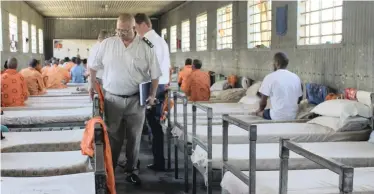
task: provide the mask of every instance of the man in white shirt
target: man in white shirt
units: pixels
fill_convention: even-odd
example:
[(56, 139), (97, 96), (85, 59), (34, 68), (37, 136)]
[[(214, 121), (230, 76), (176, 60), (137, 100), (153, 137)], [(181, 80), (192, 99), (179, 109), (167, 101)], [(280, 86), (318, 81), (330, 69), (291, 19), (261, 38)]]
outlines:
[(154, 49), (158, 59), (162, 73), (162, 75), (159, 79), (159, 84), (156, 96), (160, 103), (153, 107), (147, 112), (146, 117), (149, 125), (151, 129), (153, 138), (152, 143), (152, 150), (154, 158), (153, 163), (147, 166), (149, 168), (156, 171), (165, 171), (164, 146), (164, 136), (160, 120), (162, 112), (162, 105), (165, 99), (166, 86), (170, 81), (169, 71), (170, 73), (170, 62), (169, 49), (167, 44), (165, 40), (155, 32), (152, 28), (152, 24), (150, 18), (146, 14), (142, 13), (135, 14), (136, 30), (139, 36), (144, 37), (150, 41), (154, 45)]
[[(268, 120), (292, 120), (296, 118), (297, 113), (298, 109), (298, 105), (302, 99), (303, 92), (300, 78), (295, 74), (291, 72), (286, 69), (289, 62), (287, 56), (283, 53), (279, 52), (274, 55), (274, 71), (265, 77), (263, 81), (259, 90), (262, 96), (260, 103), (260, 108), (256, 111), (256, 115)], [(269, 96), (272, 108), (270, 109), (265, 109), (267, 102)]]
[[(89, 55), (87, 60), (87, 64), (89, 68), (93, 65), (95, 58), (100, 46), (100, 44), (104, 39), (108, 38), (109, 33), (105, 30), (101, 30), (98, 36), (97, 42), (93, 45), (89, 52)], [(102, 87), (102, 81), (103, 69), (99, 69), (101, 70), (98, 70), (96, 75), (97, 79)]]
[(155, 100), (158, 84), (158, 78), (162, 75), (153, 46), (148, 40), (135, 35), (135, 22), (134, 17), (130, 14), (121, 14), (117, 20), (117, 26), (116, 31), (118, 36), (108, 38), (102, 41), (99, 48), (95, 59), (90, 68), (91, 80), (90, 96), (93, 97), (94, 87), (92, 87), (96, 81), (96, 74), (98, 70), (103, 69), (103, 87), (105, 91), (104, 107), (105, 121), (108, 127), (108, 132), (112, 153), (113, 167), (116, 167), (123, 143), (126, 136), (126, 173), (128, 173), (126, 180), (131, 183), (137, 185), (142, 184), (137, 174), (137, 164), (143, 125), (145, 118), (145, 106), (140, 106), (139, 88), (139, 84), (151, 80), (152, 82), (149, 96), (147, 100), (150, 106), (155, 105)]

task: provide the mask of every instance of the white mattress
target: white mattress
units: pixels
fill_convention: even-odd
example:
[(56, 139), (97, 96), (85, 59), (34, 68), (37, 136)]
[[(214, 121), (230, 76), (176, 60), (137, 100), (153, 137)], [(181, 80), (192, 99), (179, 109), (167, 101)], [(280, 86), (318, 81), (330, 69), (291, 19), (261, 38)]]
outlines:
[(8, 132), (4, 133), (5, 139), (1, 140), (1, 152), (42, 152), (65, 151), (80, 150), (80, 142), (83, 137), (83, 128), (78, 130), (52, 131), (30, 132)]
[[(200, 103), (205, 106), (210, 107), (213, 109), (213, 114), (216, 115), (226, 114), (237, 115), (243, 115), (248, 114), (257, 110), (259, 105), (258, 104), (254, 104), (248, 105), (240, 103), (205, 103), (207, 104)], [(179, 116), (183, 116), (183, 105), (181, 104), (177, 104), (178, 117)], [(187, 111), (188, 115), (192, 115), (192, 104), (188, 103), (190, 104), (187, 104)], [(202, 115), (200, 116), (206, 115), (206, 112), (200, 109), (197, 109), (197, 115)], [(172, 114), (173, 116), (174, 110), (175, 109), (171, 109)]]
[(31, 152), (9, 153), (1, 153), (1, 176), (17, 177), (44, 176), (51, 176), (71, 174), (85, 172), (87, 172), (91, 169), (88, 156), (82, 155), (80, 151), (68, 151), (64, 152)]
[[(77, 87), (66, 87), (68, 88), (58, 89), (47, 89), (47, 90), (46, 94), (42, 95), (43, 96), (67, 96), (77, 94)], [(87, 91), (85, 94), (88, 95)]]
[[(374, 144), (364, 141), (360, 142), (329, 142), (307, 143), (299, 143), (302, 147), (323, 157), (331, 158), (350, 166), (357, 167), (374, 167)], [(256, 153), (257, 161), (257, 170), (279, 170), (279, 143), (272, 143), (270, 144), (257, 144), (257, 155)], [(228, 153), (229, 163), (231, 164), (240, 170), (248, 170), (249, 166), (249, 144), (228, 144)], [(289, 167), (296, 170), (303, 169), (307, 169), (320, 168), (320, 166), (305, 158), (290, 151)], [(207, 152), (200, 147), (198, 145), (191, 156), (192, 162), (202, 167), (206, 167), (207, 163)], [(213, 144), (212, 161), (212, 167), (215, 169), (221, 169), (222, 155), (222, 144)]]
[(27, 102), (58, 102), (65, 101), (69, 102), (78, 101), (90, 101), (90, 97), (88, 96), (61, 96), (53, 97), (37, 96), (33, 96), (28, 98)]
[[(340, 194), (339, 189), (339, 176), (333, 172), (325, 169), (323, 170), (292, 170), (288, 172), (288, 194)], [(353, 187), (353, 194), (374, 194), (374, 168), (354, 168)], [(256, 194), (277, 194), (279, 191), (279, 171), (256, 171)], [(230, 172), (226, 172), (221, 182), (221, 187), (230, 194), (248, 194), (248, 186)], [(249, 175), (248, 171), (243, 171), (244, 174)]]
[(76, 87), (74, 86), (84, 87), (88, 86), (88, 83), (67, 83), (67, 86), (70, 87)]
[(84, 108), (65, 109), (53, 110), (35, 110), (13, 111), (7, 111), (1, 117), (1, 123), (4, 125), (20, 125), (37, 124), (41, 124), (61, 122), (83, 122), (89, 119), (92, 115), (92, 107), (86, 107)]
[[(280, 137), (288, 138), (296, 142), (309, 142), (342, 141), (352, 141), (367, 140), (369, 130), (346, 132), (337, 132), (330, 128), (316, 124), (300, 123), (275, 123), (271, 124), (257, 124), (257, 143), (277, 143)], [(229, 125), (228, 135), (230, 144), (241, 144), (249, 142), (248, 131), (245, 130), (234, 125)], [(214, 144), (218, 144), (222, 143), (222, 125), (212, 125), (212, 141)], [(196, 128), (196, 137), (206, 143), (208, 138), (207, 133), (207, 126), (197, 125)], [(172, 131), (173, 135), (183, 140), (183, 131), (175, 126)], [(192, 125), (188, 125), (188, 141), (192, 143)]]
[(1, 193), (6, 194), (95, 194), (95, 180), (93, 171), (92, 172), (84, 173), (58, 176), (42, 177), (1, 177)]

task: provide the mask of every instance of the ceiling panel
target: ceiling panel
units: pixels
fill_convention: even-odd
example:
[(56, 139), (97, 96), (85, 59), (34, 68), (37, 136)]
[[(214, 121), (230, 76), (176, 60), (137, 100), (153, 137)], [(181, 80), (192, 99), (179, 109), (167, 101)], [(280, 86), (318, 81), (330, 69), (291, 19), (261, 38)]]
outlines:
[(40, 0), (38, 1), (25, 1), (27, 3), (41, 14), (46, 17), (59, 17), (78, 18), (101, 17), (116, 17), (120, 14), (125, 12), (134, 14), (137, 13), (145, 13), (148, 15), (153, 16), (161, 14), (183, 3), (185, 1), (91, 1), (74, 1), (56, 0), (50, 1)]

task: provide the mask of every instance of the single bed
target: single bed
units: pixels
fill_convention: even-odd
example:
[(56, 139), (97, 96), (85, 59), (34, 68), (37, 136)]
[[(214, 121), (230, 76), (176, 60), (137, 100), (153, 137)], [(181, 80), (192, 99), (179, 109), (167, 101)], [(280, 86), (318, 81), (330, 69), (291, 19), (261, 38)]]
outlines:
[(68, 88), (58, 89), (47, 89), (47, 90), (46, 94), (41, 95), (45, 97), (52, 96), (61, 96), (78, 95), (83, 95), (87, 96), (88, 94), (88, 92), (81, 92), (77, 91), (77, 87), (66, 87)]
[(70, 87), (84, 87), (88, 86), (88, 83), (67, 83), (67, 86)]
[[(288, 173), (288, 194), (340, 194), (339, 189), (339, 176), (335, 173), (325, 169), (321, 170), (290, 170)], [(367, 168), (354, 168), (353, 189), (353, 194), (374, 194), (374, 168), (371, 167)], [(279, 191), (279, 171), (256, 171), (256, 194), (277, 194)], [(223, 193), (236, 194), (248, 194), (248, 186), (230, 172), (226, 172), (221, 182), (221, 186), (224, 191)], [(249, 175), (248, 171), (243, 171), (244, 174)]]
[(53, 176), (71, 174), (86, 172), (93, 170), (89, 162), (89, 157), (82, 155), (80, 151), (65, 151), (63, 152), (31, 152), (9, 153), (1, 153), (1, 175), (9, 177), (24, 177), (47, 176)]
[(88, 172), (84, 173), (74, 174), (57, 176), (43, 177), (1, 177), (1, 193), (6, 194), (39, 194), (43, 193), (54, 194), (95, 194), (95, 176), (93, 172)]
[(1, 123), (11, 128), (18, 128), (21, 126), (29, 126), (29, 127), (41, 125), (45, 125), (45, 127), (53, 127), (53, 125), (65, 126), (79, 126), (84, 125), (84, 122), (88, 120), (92, 115), (92, 111), (93, 113), (92, 107), (86, 107), (84, 108), (61, 109), (57, 110), (35, 110), (13, 111), (6, 111), (1, 117)]
[(69, 151), (80, 150), (80, 143), (83, 136), (84, 129), (77, 130), (55, 131), (28, 132), (9, 132), (3, 133), (5, 139), (1, 140), (1, 153), (12, 152), (48, 152), (65, 151)]
[[(301, 147), (326, 158), (330, 158), (349, 166), (358, 167), (374, 167), (374, 144), (364, 141), (359, 142), (324, 142), (302, 143), (298, 143)], [(258, 144), (256, 150), (256, 159), (257, 163), (255, 167), (260, 171), (279, 170), (279, 143), (272, 143), (270, 144)], [(249, 166), (249, 144), (228, 144), (228, 153), (229, 163), (236, 167), (239, 170), (248, 170)], [(289, 161), (289, 169), (293, 170), (308, 169), (317, 169), (321, 167), (319, 165), (291, 151)], [(205, 168), (207, 164), (207, 154), (198, 144), (191, 157), (192, 162), (199, 167)], [(222, 144), (212, 144), (212, 169), (221, 169), (222, 165)]]
[[(366, 141), (372, 129), (368, 128), (366, 130), (338, 132), (330, 128), (318, 124), (298, 123), (269, 123), (267, 124), (257, 124), (257, 143), (277, 143), (280, 137), (288, 138), (296, 142), (320, 142), (351, 141)], [(228, 138), (229, 144), (249, 144), (248, 131), (234, 125), (229, 125)], [(222, 125), (212, 125), (212, 144), (222, 144)], [(207, 142), (208, 139), (207, 126), (197, 125), (196, 128), (196, 137), (203, 142)], [(176, 127), (174, 127), (172, 131), (173, 135), (183, 141), (183, 131)], [(192, 143), (192, 125), (188, 125), (188, 142)]]

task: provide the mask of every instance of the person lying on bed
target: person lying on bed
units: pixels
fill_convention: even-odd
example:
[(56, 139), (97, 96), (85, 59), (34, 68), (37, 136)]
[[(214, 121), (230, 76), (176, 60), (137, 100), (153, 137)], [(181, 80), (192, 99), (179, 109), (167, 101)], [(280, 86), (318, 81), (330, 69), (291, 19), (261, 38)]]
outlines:
[(48, 70), (45, 75), (48, 77), (46, 87), (50, 89), (60, 89), (68, 87), (66, 85), (70, 80), (70, 75), (68, 71), (65, 68), (61, 67), (58, 66), (58, 62), (59, 61), (55, 60), (51, 63), (53, 63), (52, 67), (48, 69)]
[(183, 69), (179, 72), (178, 77), (178, 84), (182, 91), (185, 92), (186, 88), (185, 86), (186, 78), (191, 74), (192, 70), (192, 59), (188, 58), (185, 61), (185, 65)]
[(185, 86), (186, 90), (185, 92), (186, 96), (188, 96), (189, 101), (209, 101), (210, 97), (210, 77), (208, 73), (209, 72), (204, 72), (200, 70), (202, 66), (202, 62), (200, 60), (194, 59), (193, 62), (192, 69), (192, 73), (186, 78), (185, 82)]
[(20, 73), (24, 78), (25, 78), (28, 89), (30, 95), (41, 95), (46, 93), (46, 88), (43, 79), (41, 72), (40, 74), (41, 69), (41, 65), (39, 61), (35, 59), (32, 59), (29, 63), (29, 67), (21, 70)]
[(25, 79), (24, 78), (21, 74), (17, 72), (17, 69), (18, 63), (16, 58), (10, 58), (8, 61), (8, 68), (1, 76), (1, 107), (5, 107), (24, 106), (26, 101), (28, 97), (28, 91)]
[[(261, 94), (261, 99), (259, 109), (255, 113), (256, 115), (268, 120), (292, 120), (296, 118), (297, 113), (298, 109), (298, 105), (302, 99), (303, 92), (300, 78), (295, 74), (291, 72), (286, 69), (289, 62), (287, 56), (283, 53), (279, 52), (274, 55), (274, 71), (266, 76), (263, 81), (259, 90)], [(272, 107), (271, 109), (265, 109), (267, 102), (269, 96)]]

